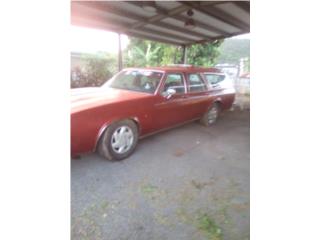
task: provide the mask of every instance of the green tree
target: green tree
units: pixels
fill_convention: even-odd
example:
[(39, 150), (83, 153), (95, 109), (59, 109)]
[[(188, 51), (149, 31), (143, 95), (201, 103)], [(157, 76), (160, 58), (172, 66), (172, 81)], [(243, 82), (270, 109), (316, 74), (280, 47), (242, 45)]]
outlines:
[[(169, 64), (182, 63), (182, 47), (155, 42), (147, 40), (143, 40), (135, 38), (130, 38), (130, 42), (123, 54), (123, 66), (128, 67), (164, 66)], [(117, 56), (102, 52), (94, 54), (86, 54), (82, 57), (85, 62), (85, 69), (72, 69), (71, 74), (71, 78), (77, 79), (71, 81), (71, 87), (77, 87), (100, 86), (117, 72)], [(223, 41), (217, 41), (212, 43), (198, 44), (191, 45), (187, 49), (187, 63), (199, 66), (211, 67), (215, 64), (220, 52), (219, 47)]]
[(182, 59), (182, 47), (180, 46), (175, 46), (162, 44), (165, 46), (162, 49), (161, 47), (162, 54), (162, 58), (160, 64), (161, 65), (166, 65), (171, 64), (180, 63)]
[[(130, 43), (127, 48), (124, 54), (125, 64), (123, 64), (127, 67), (135, 67), (156, 66), (160, 66), (177, 63), (182, 63), (182, 46), (176, 46), (144, 40), (134, 38), (130, 38)], [(213, 43), (197, 44), (188, 47), (187, 52), (187, 63), (192, 64), (199, 66), (212, 66), (214, 65), (219, 54), (219, 46), (224, 41), (220, 40)]]
[(250, 40), (248, 39), (240, 39), (228, 38), (230, 39), (226, 39), (220, 47), (220, 54), (217, 59), (217, 63), (222, 63), (239, 64), (239, 60), (242, 58), (249, 58), (250, 56)]
[(139, 66), (151, 66), (158, 61), (156, 60), (158, 52), (160, 48), (160, 46), (152, 46), (152, 44), (149, 40), (147, 43), (146, 41), (146, 46), (147, 47), (143, 48), (140, 46), (133, 46), (132, 50), (129, 50), (128, 54), (129, 54), (130, 61), (133, 62), (129, 65), (135, 64), (134, 63), (138, 65)]
[(168, 64), (162, 60), (165, 54), (166, 61), (170, 62), (170, 56), (168, 56), (168, 49), (173, 48), (169, 45), (163, 44), (147, 40), (143, 40), (135, 38), (130, 38), (130, 42), (125, 51), (124, 52), (124, 67), (135, 67), (156, 66)]
[(192, 64), (198, 66), (210, 67), (214, 65), (215, 64), (220, 53), (220, 49), (219, 48), (223, 40), (219, 40), (215, 42), (210, 42), (202, 44), (194, 44), (187, 48), (187, 62), (188, 64)]

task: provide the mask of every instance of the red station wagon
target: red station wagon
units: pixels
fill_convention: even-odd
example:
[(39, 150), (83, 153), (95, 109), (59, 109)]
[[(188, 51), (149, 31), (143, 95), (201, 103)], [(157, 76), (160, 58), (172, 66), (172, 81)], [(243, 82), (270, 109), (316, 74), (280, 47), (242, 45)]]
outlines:
[(219, 70), (212, 68), (203, 68), (183, 65), (179, 66), (143, 68), (129, 68), (121, 71), (100, 87), (73, 89), (71, 91), (71, 155), (76, 156), (82, 153), (97, 151), (105, 158), (109, 160), (121, 160), (133, 153), (139, 138), (192, 121), (198, 120), (207, 127), (214, 124), (220, 112), (231, 107), (235, 97), (235, 91), (228, 77)]

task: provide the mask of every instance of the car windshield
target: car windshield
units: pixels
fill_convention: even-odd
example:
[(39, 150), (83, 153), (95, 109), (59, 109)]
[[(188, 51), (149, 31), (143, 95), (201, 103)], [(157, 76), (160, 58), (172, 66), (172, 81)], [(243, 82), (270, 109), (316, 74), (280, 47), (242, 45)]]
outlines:
[(108, 81), (105, 86), (111, 87), (112, 88), (123, 89), (132, 91), (136, 91), (150, 93), (154, 93), (159, 84), (161, 79), (163, 75), (163, 73), (155, 71), (145, 70), (124, 70), (118, 74), (113, 78)]

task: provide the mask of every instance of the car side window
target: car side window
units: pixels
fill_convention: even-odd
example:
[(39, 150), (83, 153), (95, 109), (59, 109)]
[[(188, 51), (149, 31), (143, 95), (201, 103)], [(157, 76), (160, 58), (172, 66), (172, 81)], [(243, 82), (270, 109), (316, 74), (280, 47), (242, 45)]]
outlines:
[(204, 75), (206, 79), (209, 83), (210, 85), (214, 85), (224, 80), (225, 78), (225, 76), (224, 75), (214, 74), (204, 74)]
[(189, 87), (189, 91), (192, 92), (201, 92), (207, 90), (205, 83), (204, 83), (199, 74), (190, 74), (188, 75)]
[(170, 88), (175, 89), (176, 91), (176, 93), (180, 94), (185, 93), (185, 87), (182, 74), (168, 74), (166, 78), (163, 90), (163, 92), (165, 92)]

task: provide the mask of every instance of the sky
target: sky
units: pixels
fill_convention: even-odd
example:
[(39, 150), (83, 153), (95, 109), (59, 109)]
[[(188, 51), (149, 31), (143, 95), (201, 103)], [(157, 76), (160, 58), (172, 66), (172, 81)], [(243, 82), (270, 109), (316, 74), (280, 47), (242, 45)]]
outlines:
[[(70, 49), (71, 47), (71, 52), (75, 52), (94, 53), (98, 51), (103, 51), (111, 53), (117, 53), (118, 49), (118, 34), (111, 32), (95, 29), (80, 27), (75, 26), (71, 26), (71, 44)], [(121, 35), (121, 46), (123, 51), (129, 42), (129, 38), (125, 35)], [(250, 39), (250, 32), (249, 34), (244, 34), (232, 38), (243, 39)]]
[(248, 34), (244, 34), (233, 37), (233, 38), (238, 39), (250, 39), (250, 33), (246, 33)]
[[(112, 53), (118, 53), (118, 34), (116, 33), (95, 29), (85, 28), (81, 27), (71, 26), (70, 35), (71, 33), (71, 44), (70, 48), (71, 52), (78, 52), (93, 53), (99, 51), (104, 51)], [(127, 35), (121, 35), (121, 46), (124, 50), (129, 42)]]

